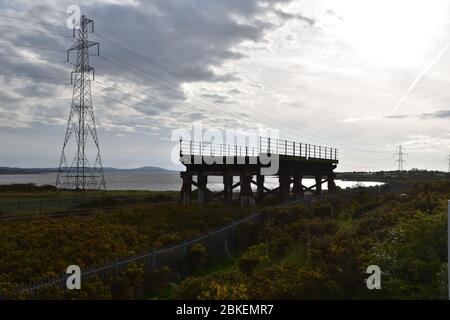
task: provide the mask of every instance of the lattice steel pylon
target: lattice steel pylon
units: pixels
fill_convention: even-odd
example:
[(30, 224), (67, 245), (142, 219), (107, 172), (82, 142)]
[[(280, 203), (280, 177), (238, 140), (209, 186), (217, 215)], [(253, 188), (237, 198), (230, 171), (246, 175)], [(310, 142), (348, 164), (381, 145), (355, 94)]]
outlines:
[(405, 151), (405, 149), (401, 144), (396, 150), (395, 154), (394, 152), (394, 157), (398, 157), (395, 161), (398, 166), (398, 172), (403, 171), (404, 167), (405, 162), (406, 164), (406, 160), (403, 158), (408, 156), (408, 155)]
[[(76, 49), (77, 55), (76, 63), (71, 75), (71, 81), (73, 85), (73, 93), (71, 107), (64, 140), (56, 182), (57, 188), (64, 189), (91, 190), (106, 189), (94, 114), (92, 102), (91, 85), (90, 78), (91, 70), (94, 78), (94, 70), (89, 64), (89, 48), (97, 46), (97, 55), (99, 55), (99, 44), (88, 40), (88, 26), (92, 27), (91, 32), (94, 32), (94, 24), (92, 20), (88, 19), (83, 15), (80, 19), (77, 42), (67, 51), (67, 60), (69, 61), (70, 52)], [(71, 159), (70, 165), (66, 160)]]

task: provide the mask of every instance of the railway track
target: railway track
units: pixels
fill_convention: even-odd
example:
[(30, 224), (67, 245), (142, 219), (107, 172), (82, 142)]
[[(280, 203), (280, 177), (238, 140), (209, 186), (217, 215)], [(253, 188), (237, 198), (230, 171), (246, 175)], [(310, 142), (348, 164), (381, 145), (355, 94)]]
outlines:
[[(113, 212), (117, 210), (125, 209), (133, 206), (131, 205), (127, 205), (125, 206), (121, 206), (101, 208), (96, 208), (82, 209), (72, 210), (58, 211), (46, 213), (20, 214), (22, 215), (6, 215), (0, 216), (0, 221), (10, 221), (25, 220), (29, 220), (46, 217), (55, 219), (69, 217), (81, 217), (90, 216), (94, 214), (105, 214)], [(159, 203), (147, 203), (148, 205), (157, 206), (170, 204), (174, 204), (177, 202), (161, 202)]]

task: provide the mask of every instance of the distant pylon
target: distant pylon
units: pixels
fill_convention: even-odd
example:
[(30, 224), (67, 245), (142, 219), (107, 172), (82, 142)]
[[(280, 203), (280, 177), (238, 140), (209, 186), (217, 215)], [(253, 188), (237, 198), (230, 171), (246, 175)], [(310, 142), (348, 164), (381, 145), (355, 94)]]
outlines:
[(448, 172), (450, 175), (450, 153), (448, 156)]
[[(97, 53), (99, 56), (99, 44), (88, 40), (88, 25), (92, 26), (91, 32), (94, 32), (94, 24), (92, 20), (88, 19), (83, 15), (80, 20), (77, 42), (67, 51), (67, 59), (69, 62), (69, 52), (76, 49), (77, 55), (76, 64), (71, 75), (71, 81), (73, 85), (73, 96), (60, 161), (56, 184), (57, 188), (68, 189), (88, 190), (91, 189), (106, 189), (98, 139), (97, 134), (92, 101), (90, 77), (90, 71), (94, 74), (94, 70), (89, 64), (89, 48), (97, 45)], [(70, 165), (66, 160), (71, 160)]]
[(405, 149), (401, 144), (396, 150), (395, 154), (394, 152), (394, 157), (398, 157), (395, 161), (398, 166), (398, 171), (402, 171), (404, 168), (404, 164), (406, 164), (406, 159), (405, 161), (404, 157), (407, 157), (407, 152), (406, 154)]

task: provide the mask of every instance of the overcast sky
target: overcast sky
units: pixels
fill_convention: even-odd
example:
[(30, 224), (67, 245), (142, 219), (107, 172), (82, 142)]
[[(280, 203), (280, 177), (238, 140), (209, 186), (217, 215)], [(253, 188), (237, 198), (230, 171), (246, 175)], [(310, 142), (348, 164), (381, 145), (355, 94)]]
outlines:
[(65, 62), (67, 49), (74, 41), (66, 26), (66, 8), (72, 4), (80, 5), (82, 12), (95, 21), (95, 34), (90, 34), (91, 40), (100, 42), (101, 57), (91, 57), (91, 64), (96, 70), (96, 82), (92, 82), (94, 107), (104, 165), (127, 168), (150, 165), (174, 168), (169, 152), (176, 143), (170, 141), (172, 131), (179, 128), (189, 128), (195, 120), (203, 120), (206, 127), (242, 129), (264, 126), (280, 130), (280, 137), (339, 148), (341, 155), (339, 170), (364, 170), (395, 169), (393, 150), (402, 143), (408, 153), (406, 168), (422, 168), (447, 170), (450, 138), (450, 31), (450, 0), (305, 0), (301, 1), (213, 0), (178, 0), (30, 1), (0, 0), (0, 166), (33, 167), (54, 167), (58, 165), (71, 99), (70, 73), (73, 66)]

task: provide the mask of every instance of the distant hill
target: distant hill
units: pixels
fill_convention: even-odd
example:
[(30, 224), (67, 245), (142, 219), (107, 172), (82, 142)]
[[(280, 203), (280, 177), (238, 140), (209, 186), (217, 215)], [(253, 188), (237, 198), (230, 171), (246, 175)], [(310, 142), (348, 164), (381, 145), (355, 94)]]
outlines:
[[(146, 166), (144, 167), (128, 169), (121, 169), (109, 167), (104, 167), (104, 172), (114, 172), (121, 173), (119, 172), (130, 173), (164, 173), (177, 172), (175, 171), (166, 169), (159, 167)], [(57, 172), (58, 168), (27, 168), (5, 167), (0, 167), (0, 174), (36, 174), (53, 172)]]
[(138, 172), (145, 173), (165, 173), (176, 172), (176, 171), (165, 169), (160, 167), (146, 166), (144, 167), (128, 169), (121, 169), (109, 167), (104, 167), (104, 172), (135, 172), (140, 173)]

